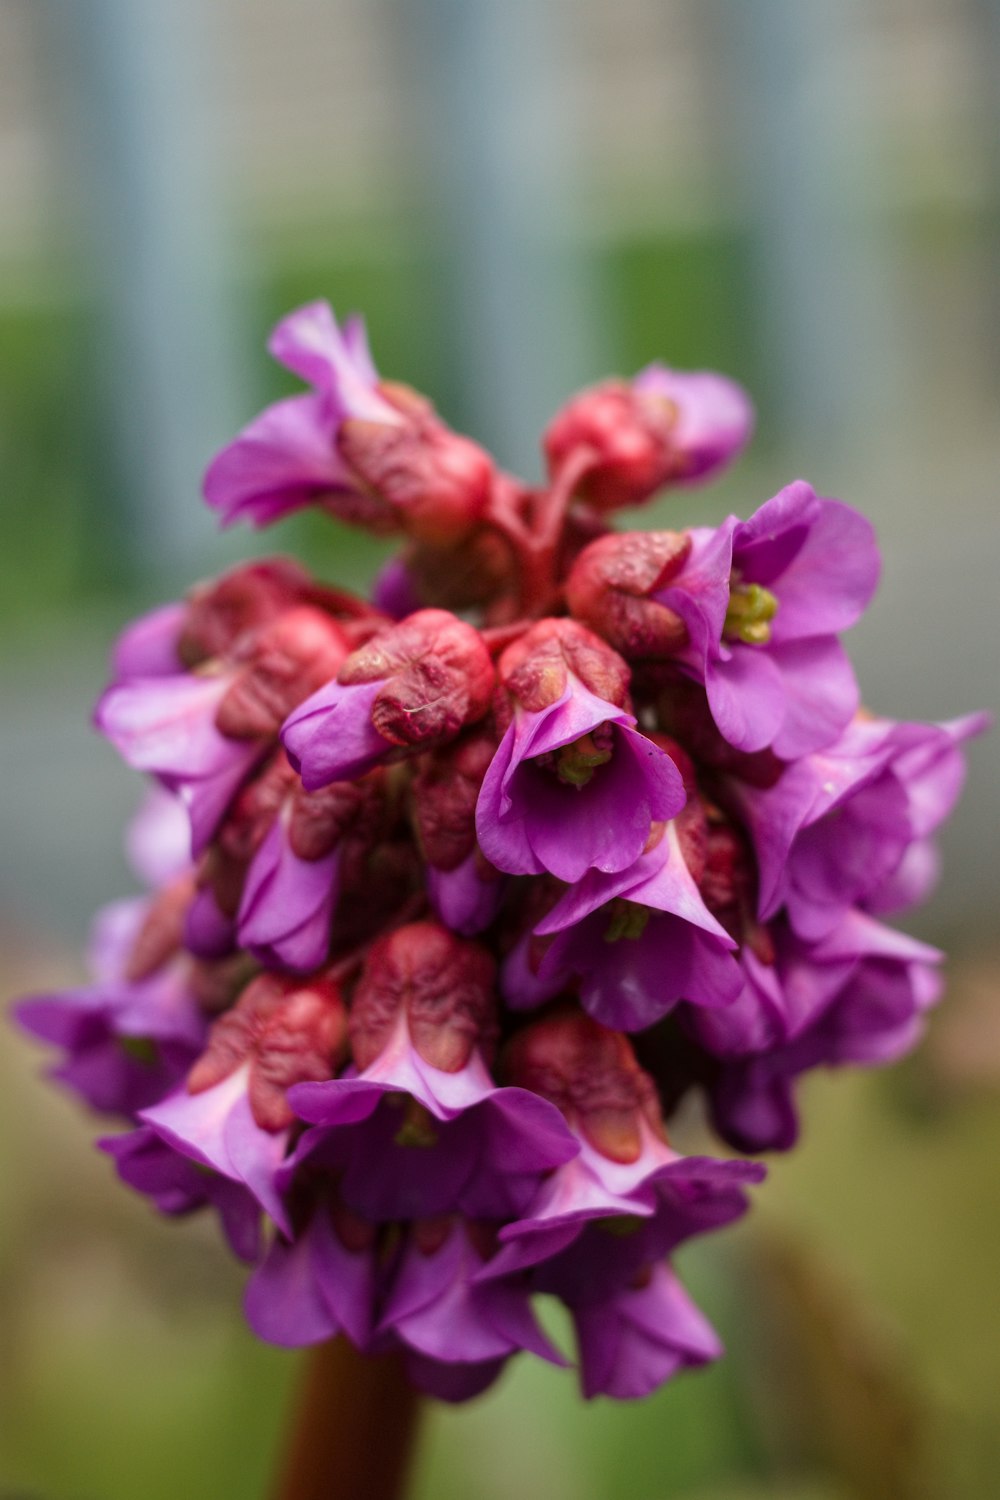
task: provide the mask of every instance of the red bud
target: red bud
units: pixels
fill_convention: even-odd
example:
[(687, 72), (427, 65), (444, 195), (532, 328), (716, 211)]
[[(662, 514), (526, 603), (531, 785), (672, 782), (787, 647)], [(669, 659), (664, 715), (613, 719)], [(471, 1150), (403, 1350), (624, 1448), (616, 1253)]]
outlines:
[(446, 1072), (456, 1072), (465, 1066), (474, 1047), (492, 1044), (495, 1028), (494, 961), (485, 949), (473, 942), (456, 937), (437, 924), (429, 921), (406, 925), (373, 945), (352, 1002), (350, 1023), (354, 1060), (361, 1071), (372, 1064), (387, 1045), (401, 1010), (405, 1010), (411, 1041), (426, 1062)]
[(618, 1162), (636, 1161), (642, 1149), (641, 1119), (662, 1137), (664, 1129), (653, 1079), (640, 1068), (628, 1039), (622, 1034), (605, 1028), (578, 1010), (561, 1009), (521, 1029), (506, 1046), (503, 1058), (504, 1077), (511, 1083), (529, 1089), (556, 1104), (568, 1121), (602, 1154)]
[(593, 466), (578, 487), (581, 496), (598, 509), (607, 510), (641, 503), (649, 498), (673, 475), (677, 462), (673, 439), (677, 410), (664, 397), (638, 391), (626, 381), (611, 380), (587, 389), (569, 401), (549, 424), (542, 441), (551, 474), (582, 448), (593, 453)]
[(284, 720), (305, 698), (336, 676), (348, 649), (341, 628), (327, 615), (309, 606), (301, 605), (287, 611), (276, 620), (238, 643), (234, 658), (241, 668), (222, 700), (216, 715), (216, 725), (222, 733), (238, 739), (265, 738), (276, 735)]
[(338, 679), (344, 686), (384, 681), (372, 707), (372, 723), (383, 737), (401, 748), (454, 737), (464, 726), (485, 716), (496, 680), (489, 652), (476, 630), (445, 610), (420, 610), (353, 653), (342, 666)]
[(570, 671), (596, 695), (621, 708), (627, 702), (630, 675), (628, 667), (619, 654), (583, 625), (564, 617), (539, 620), (502, 653), (499, 664), (500, 681), (526, 710), (537, 712), (557, 701), (566, 690)]
[(237, 639), (249, 631), (268, 624), (300, 600), (312, 586), (309, 574), (289, 559), (275, 558), (239, 566), (213, 582), (197, 585), (188, 595), (186, 616), (178, 647), (181, 660), (186, 667), (193, 668), (206, 660), (226, 656)]
[(689, 640), (686, 624), (676, 613), (648, 596), (665, 586), (682, 567), (692, 547), (688, 534), (668, 532), (637, 532), (604, 536), (586, 547), (573, 564), (566, 586), (566, 597), (572, 614), (592, 627), (631, 660), (658, 659), (676, 653)]

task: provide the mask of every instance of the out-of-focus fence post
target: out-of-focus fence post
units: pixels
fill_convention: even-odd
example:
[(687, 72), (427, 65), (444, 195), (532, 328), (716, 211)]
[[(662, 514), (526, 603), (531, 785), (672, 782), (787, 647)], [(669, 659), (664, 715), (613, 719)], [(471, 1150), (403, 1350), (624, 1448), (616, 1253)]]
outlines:
[(460, 374), (464, 422), (508, 464), (530, 472), (537, 467), (538, 435), (546, 416), (576, 385), (602, 373), (601, 305), (593, 263), (580, 238), (577, 194), (579, 135), (567, 38), (559, 22), (569, 8), (537, 0), (402, 0), (399, 16), (408, 29), (408, 55), (419, 63), (420, 109), (427, 124), (427, 177), (447, 254), (448, 278), (443, 297), (451, 350)]
[(761, 338), (772, 404), (786, 435), (816, 451), (865, 438), (876, 430), (887, 400), (894, 399), (901, 371), (891, 323), (891, 286), (880, 240), (877, 207), (878, 169), (869, 103), (871, 53), (864, 48), (865, 10), (854, 0), (756, 0), (751, 4), (725, 5), (734, 76), (741, 84), (742, 116), (737, 148), (744, 207), (753, 231)]
[(192, 0), (51, 0), (47, 11), (60, 68), (57, 86), (65, 92), (66, 157), (83, 189), (73, 206), (90, 241), (100, 337), (99, 379), (116, 472), (125, 498), (124, 534), (115, 543), (140, 571), (175, 583), (207, 569), (218, 555), (214, 523), (198, 503), (199, 479), (206, 460), (237, 426), (238, 383), (223, 202), (213, 160), (212, 90), (217, 88), (212, 8)]

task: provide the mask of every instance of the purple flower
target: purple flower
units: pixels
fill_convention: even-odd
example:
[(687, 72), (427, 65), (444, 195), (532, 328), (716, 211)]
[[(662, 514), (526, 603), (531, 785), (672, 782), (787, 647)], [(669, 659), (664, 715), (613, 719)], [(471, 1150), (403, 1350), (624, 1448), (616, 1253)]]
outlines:
[(690, 484), (704, 482), (730, 463), (746, 446), (754, 430), (754, 408), (745, 390), (734, 381), (713, 371), (681, 371), (654, 361), (632, 379), (632, 389), (644, 397), (652, 397), (669, 404), (674, 413), (671, 440), (676, 456), (675, 473), (670, 476), (673, 484)]
[(700, 1366), (720, 1357), (724, 1351), (719, 1338), (667, 1265), (657, 1265), (635, 1286), (623, 1288), (601, 1301), (570, 1305), (579, 1347), (581, 1380), (585, 1398), (605, 1395), (620, 1399), (642, 1399), (683, 1369)]
[(306, 859), (297, 854), (289, 834), (293, 808), (289, 800), (275, 820), (247, 872), (238, 918), (239, 942), (264, 964), (308, 973), (325, 961), (330, 945), (331, 922), (338, 895), (341, 853), (338, 842), (322, 858)]
[(525, 1286), (509, 1279), (483, 1283), (476, 1278), (487, 1259), (475, 1226), (459, 1221), (443, 1228), (414, 1226), (407, 1241), (379, 1323), (380, 1335), (390, 1335), (424, 1360), (456, 1368), (457, 1383), (442, 1384), (422, 1362), (413, 1366), (418, 1382), (429, 1376), (431, 1390), (447, 1399), (464, 1399), (491, 1384), (508, 1357), (524, 1348), (559, 1366), (566, 1362), (538, 1327)]
[(685, 861), (675, 822), (664, 824), (659, 840), (627, 869), (613, 876), (590, 871), (534, 927), (537, 935), (556, 934), (533, 974), (525, 961), (531, 939), (524, 939), (505, 964), (502, 980), (506, 1000), (515, 1009), (529, 1008), (559, 993), (576, 975), (582, 1006), (601, 1023), (625, 1030), (640, 1030), (660, 1019), (680, 1000), (703, 1006), (726, 1006), (741, 989), (741, 973), (731, 953), (737, 945), (705, 905)]
[(183, 670), (178, 648), (187, 612), (187, 605), (181, 601), (158, 607), (135, 620), (118, 637), (111, 657), (115, 681), (176, 675)]
[[(306, 1133), (283, 1171), (282, 1186), (288, 1189), (306, 1163), (338, 1173), (344, 1204), (373, 1222), (430, 1217), (458, 1210), (475, 1217), (503, 1218), (520, 1211), (532, 1197), (543, 1175), (575, 1155), (578, 1148), (556, 1108), (526, 1089), (495, 1086), (477, 1043), (476, 1010), (480, 1011), (479, 1029), (484, 1026), (483, 999), (474, 995), (476, 951), (426, 924), (415, 924), (390, 938), (359, 987), (351, 1009), (356, 1057), (374, 1053), (358, 1073), (325, 1082), (299, 1084), (289, 1092), (289, 1103), (299, 1117), (316, 1127)], [(400, 1005), (386, 1031), (385, 1010), (407, 969), (411, 1003)], [(418, 998), (433, 986), (439, 1015), (425, 1014)], [(463, 1011), (450, 1013), (448, 988)], [(367, 1027), (378, 1026), (371, 1046), (366, 1043)]]
[(653, 598), (685, 621), (689, 640), (675, 658), (691, 676), (705, 685), (712, 714), (722, 734), (734, 747), (749, 753), (769, 746), (781, 757), (790, 760), (833, 743), (858, 708), (858, 694), (854, 674), (836, 635), (856, 622), (876, 589), (880, 562), (871, 526), (860, 514), (836, 500), (818, 498), (807, 483), (798, 480), (778, 493), (744, 523), (733, 516), (715, 530), (697, 529), (690, 533), (693, 544), (685, 564)]
[[(934, 866), (926, 858), (926, 841), (955, 804), (964, 774), (964, 759), (958, 747), (965, 739), (986, 729), (989, 717), (978, 713), (943, 725), (901, 724), (886, 720), (856, 719), (833, 746), (790, 764), (771, 787), (759, 788), (732, 780), (729, 791), (753, 838), (759, 865), (759, 916), (766, 921), (784, 906), (795, 931), (805, 938), (819, 938), (833, 929), (848, 906), (861, 903), (883, 912), (923, 895)], [(920, 846), (916, 864), (904, 871), (902, 863), (914, 845)]]
[(223, 734), (216, 725), (216, 715), (233, 681), (231, 673), (211, 676), (182, 675), (131, 679), (108, 689), (97, 706), (95, 724), (132, 768), (155, 774), (166, 788), (175, 793), (190, 813), (193, 854), (198, 855), (206, 847), (238, 788), (262, 758), (269, 746), (258, 739), (236, 739)]
[(575, 490), (594, 508), (605, 511), (648, 501), (660, 487), (698, 483), (717, 473), (737, 456), (752, 435), (754, 415), (748, 396), (736, 383), (711, 372), (681, 372), (653, 363), (631, 381), (607, 380), (574, 396), (548, 424), (543, 440), (548, 469), (554, 483), (562, 473), (574, 472)]
[(537, 712), (518, 706), (484, 780), (477, 807), (476, 824), (480, 848), (495, 867), (513, 874), (552, 874), (566, 882), (578, 881), (590, 871), (619, 872), (631, 867), (644, 850), (653, 822), (670, 818), (683, 806), (685, 795), (680, 775), (669, 756), (635, 727), (635, 717), (594, 694), (570, 671), (564, 693)]
[(183, 806), (175, 795), (154, 783), (146, 791), (140, 806), (130, 821), (126, 832), (125, 847), (129, 865), (142, 882), (149, 887), (162, 887), (181, 875), (190, 868), (190, 830)]
[(346, 1045), (346, 1015), (337, 985), (319, 975), (303, 981), (265, 972), (247, 986), (235, 1006), (214, 1023), (206, 1049), (182, 1086), (138, 1116), (179, 1153), (246, 1187), (287, 1236), (291, 1234), (287, 1209), (275, 1180), (285, 1156), (295, 1118), (287, 1096), (294, 1083), (327, 1077), (342, 1062)]
[(458, 866), (446, 871), (428, 864), (427, 875), (428, 893), (433, 910), (444, 925), (462, 936), (474, 936), (489, 927), (497, 916), (504, 892), (504, 880), (488, 866), (478, 850), (474, 849)]
[(348, 318), (341, 331), (328, 304), (319, 301), (300, 308), (277, 325), (268, 346), (272, 355), (313, 387), (313, 393), (290, 397), (269, 407), (212, 461), (205, 476), (204, 495), (226, 524), (245, 519), (255, 526), (267, 525), (293, 511), (313, 503), (327, 503), (334, 510), (366, 507), (362, 492), (336, 447), (339, 426), (349, 417), (393, 425), (402, 423), (401, 415), (378, 391), (378, 375), (373, 365), (362, 319)]
[(168, 1216), (184, 1216), (209, 1204), (217, 1209), (227, 1241), (238, 1258), (251, 1263), (258, 1258), (260, 1237), (260, 1208), (249, 1191), (230, 1179), (202, 1170), (193, 1160), (180, 1155), (163, 1142), (149, 1126), (142, 1126), (120, 1135), (98, 1141), (99, 1148), (113, 1158), (118, 1174), (124, 1182), (149, 1198), (158, 1211)]
[(224, 1080), (201, 1092), (191, 1093), (186, 1083), (154, 1105), (138, 1112), (138, 1119), (180, 1155), (248, 1189), (255, 1199), (286, 1234), (291, 1233), (284, 1204), (275, 1186), (275, 1177), (286, 1151), (289, 1131), (264, 1129), (255, 1120), (249, 1098), (250, 1064), (246, 1062)]
[(783, 998), (784, 1034), (758, 1051), (737, 1057), (732, 1035), (720, 1035), (715, 1020), (691, 1011), (684, 1023), (706, 1051), (721, 1058), (709, 1084), (713, 1119), (720, 1134), (738, 1149), (753, 1151), (790, 1148), (799, 1134), (793, 1084), (800, 1074), (818, 1066), (877, 1066), (893, 1061), (911, 1049), (922, 1032), (925, 1012), (940, 997), (941, 981), (937, 970), (941, 953), (856, 911), (849, 913), (833, 932), (811, 946), (789, 938), (779, 958), (778, 972)]
[(153, 904), (149, 899), (119, 902), (104, 909), (94, 923), (89, 964), (94, 977), (92, 984), (63, 992), (26, 998), (14, 1008), (14, 1016), (28, 1032), (65, 1052), (65, 1059), (51, 1071), (51, 1076), (80, 1095), (94, 1110), (127, 1116), (162, 1096), (191, 1063), (205, 1036), (205, 1021), (190, 989), (187, 963), (179, 955), (134, 978), (129, 975), (136, 944)]
[(330, 1190), (317, 1190), (307, 1217), (293, 1237), (279, 1233), (246, 1287), (245, 1310), (249, 1325), (259, 1337), (286, 1348), (318, 1343), (345, 1332), (362, 1351), (371, 1341), (378, 1279), (372, 1231), (345, 1213)]

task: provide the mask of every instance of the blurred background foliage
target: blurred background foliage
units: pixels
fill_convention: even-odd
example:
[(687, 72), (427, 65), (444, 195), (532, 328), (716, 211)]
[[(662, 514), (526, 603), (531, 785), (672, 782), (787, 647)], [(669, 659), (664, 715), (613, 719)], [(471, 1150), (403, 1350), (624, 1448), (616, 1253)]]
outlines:
[[(0, 830), (0, 945), (5, 996), (76, 981), (89, 911), (129, 887), (119, 836), (138, 789), (86, 727), (111, 635), (128, 615), (256, 547), (301, 552), (321, 573), (362, 587), (382, 550), (316, 517), (290, 520), (268, 538), (215, 533), (196, 498), (203, 463), (263, 402), (295, 387), (263, 354), (264, 335), (282, 311), (318, 296), (366, 314), (380, 369), (430, 392), (446, 415), (531, 473), (535, 432), (575, 384), (660, 357), (681, 366), (715, 366), (744, 380), (760, 403), (756, 448), (716, 492), (656, 504), (652, 525), (750, 510), (798, 472), (874, 517), (887, 555), (883, 593), (852, 641), (868, 702), (899, 717), (942, 717), (995, 702), (1000, 360), (1000, 6), (984, 0), (436, 0), (0, 0)], [(428, 1413), (414, 1488), (418, 1500), (545, 1495), (550, 1500), (993, 1500), (1000, 1458), (1000, 1194), (1000, 1034), (996, 866), (998, 742), (974, 745), (967, 798), (945, 841), (946, 883), (915, 929), (953, 952), (949, 997), (919, 1055), (889, 1076), (818, 1077), (804, 1088), (804, 1143), (773, 1169), (750, 1222), (685, 1256), (685, 1275), (729, 1344), (728, 1360), (633, 1407), (581, 1404), (571, 1377), (517, 1361), (497, 1391), (465, 1410)], [(38, 1085), (38, 1052), (10, 1034), (0, 1064), (0, 1492), (52, 1500), (262, 1496), (297, 1371), (295, 1358), (253, 1342), (239, 1318), (240, 1278), (206, 1224), (163, 1225), (117, 1186), (75, 1105)], [(680, 1120), (680, 1148), (704, 1148), (699, 1120)]]

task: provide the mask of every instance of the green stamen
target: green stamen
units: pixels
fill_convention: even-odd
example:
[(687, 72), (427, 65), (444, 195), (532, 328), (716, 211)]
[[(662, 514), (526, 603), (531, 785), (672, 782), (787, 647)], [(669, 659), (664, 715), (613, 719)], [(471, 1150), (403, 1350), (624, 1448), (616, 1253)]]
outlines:
[(723, 630), (724, 638), (754, 645), (765, 645), (771, 638), (770, 622), (778, 611), (778, 600), (769, 590), (755, 583), (744, 584), (735, 580), (731, 584), (730, 597)]
[(617, 898), (608, 904), (609, 923), (604, 933), (604, 941), (610, 943), (616, 942), (622, 939), (637, 939), (641, 937), (646, 927), (650, 913), (649, 909), (621, 898)]
[(595, 741), (595, 733), (585, 735), (555, 752), (553, 768), (559, 780), (580, 789), (588, 784), (599, 767), (608, 763), (612, 757), (612, 746), (610, 736), (602, 737), (610, 742), (601, 745)]
[(123, 1051), (131, 1058), (139, 1063), (150, 1067), (156, 1064), (158, 1060), (158, 1051), (155, 1043), (147, 1038), (127, 1036), (119, 1037), (119, 1043)]

